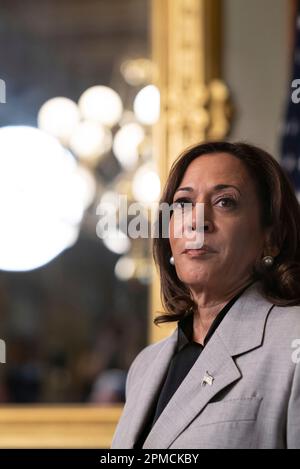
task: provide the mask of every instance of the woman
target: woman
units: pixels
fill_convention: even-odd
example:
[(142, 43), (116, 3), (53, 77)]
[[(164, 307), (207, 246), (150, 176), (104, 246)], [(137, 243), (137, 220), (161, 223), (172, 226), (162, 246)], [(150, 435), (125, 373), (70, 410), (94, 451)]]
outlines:
[[(161, 201), (172, 206), (169, 223), (169, 237), (164, 237), (159, 228), (159, 237), (154, 239), (154, 257), (160, 272), (162, 299), (166, 312), (155, 319), (155, 323), (177, 321), (177, 327), (169, 337), (143, 349), (134, 360), (128, 373), (126, 385), (126, 402), (112, 442), (112, 448), (198, 448), (253, 449), (268, 448), (300, 448), (300, 342), (300, 209), (292, 187), (277, 161), (262, 149), (243, 143), (212, 142), (195, 146), (185, 151), (173, 165)], [(177, 213), (190, 213), (190, 230), (183, 228), (181, 237), (176, 235), (175, 222)], [(199, 236), (203, 230), (204, 244), (201, 249), (190, 249), (191, 235)], [(204, 203), (204, 224), (199, 228), (197, 207)], [(163, 221), (160, 210), (158, 222)]]

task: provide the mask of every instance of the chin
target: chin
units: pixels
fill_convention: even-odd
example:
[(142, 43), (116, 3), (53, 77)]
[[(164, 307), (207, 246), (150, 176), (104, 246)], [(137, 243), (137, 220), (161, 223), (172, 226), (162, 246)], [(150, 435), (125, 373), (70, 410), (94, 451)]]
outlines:
[(184, 283), (190, 286), (194, 285), (198, 285), (202, 283), (207, 283), (207, 278), (208, 280), (209, 276), (207, 273), (198, 273), (196, 274), (184, 275), (180, 280)]

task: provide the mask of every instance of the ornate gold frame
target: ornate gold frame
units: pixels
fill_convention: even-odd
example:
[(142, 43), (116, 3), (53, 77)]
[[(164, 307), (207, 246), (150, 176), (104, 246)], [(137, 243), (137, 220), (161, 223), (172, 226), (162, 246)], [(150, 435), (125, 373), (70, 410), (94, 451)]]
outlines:
[(0, 412), (0, 448), (109, 448), (116, 423), (119, 419), (122, 411), (122, 406), (118, 405), (114, 406), (100, 406), (51, 406), (2, 406)]
[[(170, 166), (180, 150), (193, 142), (202, 140), (208, 136), (221, 136), (225, 134), (228, 126), (224, 110), (224, 103), (226, 99), (226, 90), (220, 82), (214, 80), (220, 78), (221, 0), (151, 0), (151, 25), (153, 60), (156, 72), (154, 78), (161, 91), (161, 120), (154, 130), (154, 149), (162, 182), (164, 184)], [(2, 406), (0, 412), (0, 448), (109, 448), (114, 431), (122, 411), (122, 406), (56, 406)], [(149, 319), (149, 342), (154, 342), (166, 336), (170, 331), (169, 327), (153, 327), (153, 317), (161, 309), (158, 277), (153, 265), (153, 279)]]
[[(181, 151), (193, 143), (198, 143), (208, 138), (222, 138), (228, 133), (230, 112), (227, 88), (221, 80), (221, 56), (222, 20), (221, 0), (152, 0), (152, 54), (155, 67), (155, 81), (160, 90), (161, 96), (161, 112), (160, 121), (154, 129), (154, 153), (163, 186), (171, 165)], [(172, 332), (175, 326), (167, 325), (153, 326), (153, 320), (157, 312), (162, 310), (160, 298), (160, 288), (158, 274), (153, 265), (153, 279), (151, 301), (151, 313), (150, 342), (156, 342)]]

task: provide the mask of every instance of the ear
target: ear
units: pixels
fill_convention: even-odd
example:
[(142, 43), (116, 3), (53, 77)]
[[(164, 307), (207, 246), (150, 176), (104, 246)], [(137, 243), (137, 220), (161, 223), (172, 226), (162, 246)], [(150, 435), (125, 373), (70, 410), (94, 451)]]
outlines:
[(280, 250), (274, 243), (273, 239), (272, 238), (273, 231), (272, 228), (268, 228), (265, 232), (265, 238), (264, 242), (263, 255), (265, 256), (269, 255), (270, 256), (275, 257), (279, 254)]

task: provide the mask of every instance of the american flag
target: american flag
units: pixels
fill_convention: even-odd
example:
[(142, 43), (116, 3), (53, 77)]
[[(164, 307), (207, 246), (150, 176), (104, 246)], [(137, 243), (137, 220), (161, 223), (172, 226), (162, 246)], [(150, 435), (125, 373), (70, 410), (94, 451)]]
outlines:
[(282, 128), (280, 154), (281, 152), (281, 163), (292, 182), (298, 195), (298, 199), (300, 200), (300, 0), (297, 0), (295, 6), (295, 31), (293, 53), (293, 57), (292, 72), (288, 97), (288, 102), (284, 122)]

